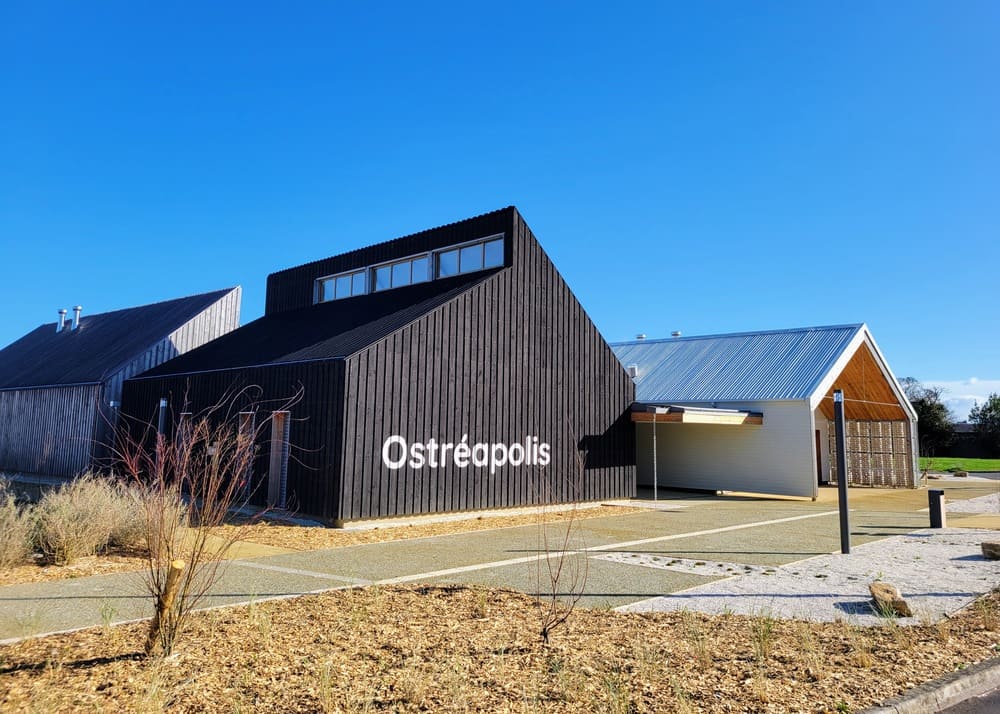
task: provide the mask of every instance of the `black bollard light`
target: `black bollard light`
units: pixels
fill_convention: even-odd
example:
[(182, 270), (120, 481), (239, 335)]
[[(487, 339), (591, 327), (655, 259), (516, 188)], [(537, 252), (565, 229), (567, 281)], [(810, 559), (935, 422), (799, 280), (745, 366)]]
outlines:
[(946, 523), (945, 502), (944, 491), (939, 489), (929, 489), (928, 493), (930, 520), (930, 528), (946, 528)]

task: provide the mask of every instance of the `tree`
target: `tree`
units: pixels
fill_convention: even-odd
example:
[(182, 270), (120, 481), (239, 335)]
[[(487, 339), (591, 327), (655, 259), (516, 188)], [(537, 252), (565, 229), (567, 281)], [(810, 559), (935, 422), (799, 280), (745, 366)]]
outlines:
[(942, 398), (944, 391), (941, 387), (927, 387), (911, 376), (900, 380), (900, 384), (918, 416), (919, 455), (924, 456), (933, 456), (940, 450), (948, 446), (954, 438), (953, 419), (948, 408), (943, 402)]
[(985, 403), (981, 405), (977, 402), (970, 412), (969, 418), (971, 423), (975, 424), (978, 435), (989, 450), (994, 453), (1000, 452), (1000, 395), (991, 392)]

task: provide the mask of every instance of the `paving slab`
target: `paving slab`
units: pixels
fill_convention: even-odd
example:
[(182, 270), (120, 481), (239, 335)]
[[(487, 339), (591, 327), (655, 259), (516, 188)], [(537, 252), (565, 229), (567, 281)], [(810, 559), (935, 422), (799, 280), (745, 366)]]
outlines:
[[(648, 598), (668, 590), (680, 590), (711, 581), (714, 577), (683, 573), (665, 573), (623, 564), (604, 561), (595, 556), (587, 556), (587, 562), (585, 572), (582, 594), (576, 597), (580, 590), (573, 587), (574, 570), (580, 563), (568, 562), (554, 595), (565, 603), (578, 598), (579, 607), (609, 609)], [(527, 563), (455, 574), (429, 579), (434, 583), (471, 585), (510, 588), (538, 597), (550, 597), (553, 588), (547, 584), (547, 571), (543, 562)]]
[[(682, 494), (658, 500), (654, 509), (606, 517), (578, 519), (572, 524), (585, 548), (589, 566), (584, 606), (618, 607), (681, 591), (687, 607), (720, 601), (718, 594), (707, 590), (698, 601), (691, 587), (716, 588), (727, 573), (700, 574), (693, 562), (719, 562), (763, 572), (769, 569), (787, 570), (792, 577), (785, 600), (830, 596), (830, 578), (841, 569), (851, 585), (849, 568), (830, 560), (825, 577), (804, 577), (798, 565), (839, 548), (838, 519), (827, 492), (818, 501)], [(538, 560), (560, 556), (557, 548), (545, 548), (538, 524), (492, 530), (303, 552), (247, 547), (233, 552), (239, 558), (229, 562), (203, 605), (215, 606), (289, 596), (367, 583), (479, 583), (536, 592)], [(0, 640), (147, 617), (153, 606), (137, 572), (111, 575), (0, 587)], [(926, 503), (926, 492), (881, 493), (866, 488), (858, 498), (852, 493), (852, 539), (859, 553), (869, 542), (895, 538), (928, 525), (928, 515), (916, 511)], [(947, 487), (948, 503), (992, 495), (997, 489), (964, 483)], [(651, 566), (655, 558), (692, 562), (688, 568)], [(556, 543), (567, 524), (555, 521), (546, 526)], [(940, 582), (943, 573), (927, 570), (925, 585)], [(979, 518), (990, 514), (971, 512), (953, 518)], [(759, 602), (767, 594), (757, 591), (748, 599)], [(986, 499), (975, 506), (979, 511), (990, 507)]]
[[(848, 620), (859, 625), (875, 625), (886, 622), (872, 608), (868, 585), (875, 580), (884, 580), (898, 587), (917, 616), (897, 619), (901, 625), (935, 621), (966, 606), (976, 598), (1000, 584), (1000, 561), (989, 561), (983, 557), (980, 547), (982, 540), (996, 536), (991, 530), (945, 529), (926, 529), (853, 547), (849, 555), (831, 554), (775, 568), (772, 572), (755, 571), (617, 608), (629, 612), (671, 611), (688, 609), (717, 614), (728, 612), (751, 615), (766, 613), (777, 617), (824, 621)], [(666, 568), (666, 564), (646, 561), (648, 567)]]

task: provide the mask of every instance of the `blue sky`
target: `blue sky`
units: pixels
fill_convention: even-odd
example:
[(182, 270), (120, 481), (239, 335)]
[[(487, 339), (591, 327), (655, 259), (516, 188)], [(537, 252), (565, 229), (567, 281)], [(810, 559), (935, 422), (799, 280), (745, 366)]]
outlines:
[(1000, 328), (997, 274), (1000, 261), (1000, 42), (1000, 3), (599, 3), (288, 3), (84, 3), (8, 0), (0, 6), (0, 253), (1, 346), (79, 303), (89, 314), (242, 284), (244, 323), (262, 314), (266, 274), (272, 271), (515, 203), (606, 338), (688, 335), (867, 321), (896, 374), (947, 385), (959, 417), (975, 398), (1000, 389)]

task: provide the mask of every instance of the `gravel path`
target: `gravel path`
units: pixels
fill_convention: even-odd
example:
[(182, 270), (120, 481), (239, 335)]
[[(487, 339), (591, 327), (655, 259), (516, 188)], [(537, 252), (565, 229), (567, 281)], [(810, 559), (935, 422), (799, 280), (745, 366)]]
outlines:
[[(820, 556), (768, 570), (755, 570), (669, 595), (641, 601), (617, 609), (634, 612), (689, 610), (713, 614), (729, 612), (749, 615), (766, 614), (778, 617), (823, 621), (847, 620), (857, 625), (872, 625), (883, 621), (872, 610), (868, 586), (873, 580), (882, 579), (898, 587), (915, 613), (914, 618), (899, 618), (899, 624), (919, 624), (937, 620), (964, 607), (978, 596), (1000, 585), (1000, 561), (988, 561), (982, 556), (980, 542), (997, 538), (997, 531), (961, 529), (927, 529), (854, 547), (850, 555), (835, 554)], [(628, 552), (602, 555), (636, 565), (668, 569), (675, 566), (667, 558), (657, 562)]]
[(1000, 493), (997, 493), (975, 498), (951, 502), (946, 502), (946, 511), (957, 513), (971, 513), (980, 514), (985, 513), (1000, 514)]

